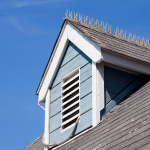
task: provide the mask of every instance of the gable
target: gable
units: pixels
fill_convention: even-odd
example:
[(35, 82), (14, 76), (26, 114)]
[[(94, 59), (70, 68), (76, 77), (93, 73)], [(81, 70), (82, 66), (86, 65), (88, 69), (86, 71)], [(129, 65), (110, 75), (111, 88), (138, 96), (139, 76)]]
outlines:
[(44, 101), (47, 91), (51, 86), (58, 69), (65, 52), (67, 46), (69, 41), (70, 41), (74, 44), (86, 55), (95, 63), (100, 62), (101, 58), (101, 48), (98, 46), (92, 41), (79, 31), (70, 24), (65, 21), (62, 27), (62, 29), (56, 42), (52, 53), (49, 60), (42, 77), (37, 90), (36, 93), (38, 96), (39, 101)]
[[(51, 86), (51, 92), (50, 113), (50, 143), (56, 143), (61, 142), (70, 136), (74, 126), (67, 128), (63, 131), (62, 132), (61, 125), (61, 113), (62, 109), (61, 104), (62, 99), (61, 96), (61, 85), (62, 87), (61, 79), (66, 75), (79, 66), (80, 70), (80, 117), (80, 121), (78, 124), (75, 134), (77, 134), (82, 131), (92, 126), (92, 60), (88, 57), (76, 46), (71, 42), (69, 42), (65, 53), (63, 58), (56, 75)], [(73, 118), (73, 116), (70, 118), (69, 119)]]
[[(113, 107), (121, 102), (129, 96), (136, 90), (141, 87), (146, 76), (141, 74), (132, 74), (131, 72), (127, 72), (109, 67), (105, 65), (106, 63), (100, 61), (104, 61), (116, 65), (124, 67), (127, 69), (131, 69), (135, 71), (140, 70), (139, 73), (150, 73), (150, 69), (148, 63), (147, 64), (141, 59), (138, 63), (133, 59), (128, 60), (126, 57), (121, 57), (117, 53), (124, 55), (123, 53), (118, 53), (120, 48), (122, 52), (121, 46), (116, 50), (113, 44), (114, 53), (112, 49), (109, 49), (112, 43), (105, 40), (97, 35), (95, 37), (95, 32), (91, 32), (94, 30), (90, 29), (89, 34), (85, 28), (81, 28), (79, 23), (78, 29), (70, 24), (68, 21), (64, 26), (64, 29), (59, 37), (54, 50), (52, 54), (48, 64), (46, 68), (47, 72), (43, 78), (40, 83), (42, 85), (38, 89), (39, 101), (43, 101), (47, 97), (46, 101), (45, 118), (45, 131), (46, 143), (58, 143), (63, 141), (69, 137), (73, 129), (74, 122), (69, 125), (66, 129), (62, 130), (62, 90), (62, 79), (79, 67), (80, 77), (79, 83), (80, 87), (80, 103), (79, 105), (80, 121), (77, 127), (75, 134), (77, 134), (92, 126), (95, 127), (99, 123), (100, 119), (106, 115)], [(68, 112), (67, 120), (69, 124), (72, 116)], [(110, 55), (105, 53), (108, 49), (111, 50)], [(139, 68), (140, 61), (143, 61), (140, 66)], [(103, 34), (108, 36), (107, 33), (103, 33)], [(88, 37), (93, 38), (91, 41)], [(101, 46), (98, 49), (97, 45)], [(97, 81), (99, 82), (97, 87)]]

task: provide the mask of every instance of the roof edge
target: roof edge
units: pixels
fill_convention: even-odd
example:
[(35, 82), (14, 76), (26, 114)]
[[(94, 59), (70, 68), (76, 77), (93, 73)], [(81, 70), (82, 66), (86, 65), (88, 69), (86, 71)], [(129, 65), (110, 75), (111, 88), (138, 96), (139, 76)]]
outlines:
[(65, 25), (66, 21), (65, 19), (61, 27), (61, 29), (59, 33), (57, 38), (53, 47), (53, 49), (51, 53), (48, 61), (43, 73), (41, 78), (37, 89), (35, 94), (38, 95), (40, 90), (45, 77), (46, 76), (49, 64), (52, 58), (52, 56), (54, 52), (56, 45), (58, 41), (58, 39), (59, 39), (64, 27), (66, 24)]

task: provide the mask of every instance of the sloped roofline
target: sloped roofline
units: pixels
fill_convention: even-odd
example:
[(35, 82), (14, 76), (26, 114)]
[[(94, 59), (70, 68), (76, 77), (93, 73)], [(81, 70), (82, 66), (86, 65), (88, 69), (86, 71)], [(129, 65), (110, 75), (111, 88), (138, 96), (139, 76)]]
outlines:
[[(96, 63), (101, 61), (102, 56), (101, 55), (101, 47), (100, 47), (96, 44), (70, 23), (69, 24), (68, 20), (65, 20), (62, 26), (57, 39), (53, 48), (53, 50), (51, 54), (48, 62), (45, 69), (39, 84), (38, 88), (36, 92), (37, 95), (39, 95), (41, 88), (47, 90), (45, 89), (47, 85), (43, 83), (45, 79), (46, 75), (47, 77), (47, 72), (49, 72), (50, 67), (52, 72), (52, 77), (50, 77), (51, 82), (50, 80), (49, 86), (51, 85), (53, 76), (56, 72), (56, 70), (62, 58), (61, 58), (64, 52), (65, 48), (68, 44), (69, 40), (70, 41), (74, 44), (84, 53)], [(53, 60), (55, 61), (56, 66), (53, 64), (52, 66)], [(40, 93), (39, 99), (41, 99), (41, 95)], [(57, 57), (54, 60), (54, 55)], [(65, 42), (63, 46), (62, 41)], [(43, 91), (43, 89), (41, 93), (45, 92)], [(44, 85), (44, 88), (41, 86)], [(61, 44), (62, 46), (62, 47), (60, 46)], [(48, 79), (47, 82), (49, 82)], [(59, 61), (58, 59), (59, 57)], [(54, 69), (54, 73), (53, 71)], [(60, 52), (57, 52), (58, 51)]]
[(59, 33), (57, 38), (53, 47), (53, 49), (50, 56), (45, 68), (41, 78), (37, 89), (35, 94), (38, 95), (39, 91), (44, 79), (45, 74), (47, 74), (48, 66), (52, 57), (52, 56), (54, 52), (55, 47), (59, 38), (64, 26), (66, 22), (64, 19), (63, 25), (62, 23), (61, 29)]
[[(114, 35), (107, 32), (101, 31), (97, 29), (91, 27), (80, 23), (81, 22), (77, 22), (70, 20), (68, 20), (72, 25), (80, 31), (92, 41), (99, 46), (103, 48), (103, 50), (108, 51), (114, 52), (128, 57), (134, 59), (150, 64), (150, 49), (142, 45), (140, 45), (131, 41), (122, 38)], [(130, 49), (130, 53), (129, 54), (127, 48)], [(109, 38), (109, 42), (108, 40)], [(104, 41), (105, 39), (105, 43)], [(112, 44), (113, 43), (115, 44)]]
[[(61, 27), (61, 29), (55, 43), (51, 54), (42, 76), (38, 87), (36, 93), (36, 95), (38, 95), (42, 85), (45, 77), (49, 68), (51, 60), (52, 60), (53, 56), (54, 50), (63, 31), (63, 30), (67, 24), (71, 24), (72, 26), (86, 37), (96, 45), (100, 48), (105, 51), (111, 51), (114, 53), (122, 55), (136, 60), (141, 61), (147, 64), (150, 64), (150, 51), (149, 49), (145, 47), (132, 42), (126, 40), (115, 36), (106, 32), (103, 32), (93, 28), (84, 25), (79, 22), (76, 22), (65, 19)], [(102, 39), (100, 38), (105, 38), (106, 36), (106, 40), (105, 41)], [(111, 43), (117, 43), (116, 45)], [(113, 41), (108, 41), (108, 40), (112, 40)], [(78, 46), (77, 44), (76, 46)]]

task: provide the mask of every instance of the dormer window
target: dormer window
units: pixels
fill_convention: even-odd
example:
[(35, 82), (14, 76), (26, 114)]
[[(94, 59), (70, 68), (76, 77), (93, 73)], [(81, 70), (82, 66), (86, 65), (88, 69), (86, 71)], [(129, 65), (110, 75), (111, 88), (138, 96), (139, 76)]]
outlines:
[(65, 128), (66, 129), (73, 125), (76, 121), (76, 120), (80, 114), (80, 72), (79, 67), (78, 67), (64, 77), (63, 76), (62, 81), (61, 88), (62, 86), (61, 101), (61, 126), (62, 132)]

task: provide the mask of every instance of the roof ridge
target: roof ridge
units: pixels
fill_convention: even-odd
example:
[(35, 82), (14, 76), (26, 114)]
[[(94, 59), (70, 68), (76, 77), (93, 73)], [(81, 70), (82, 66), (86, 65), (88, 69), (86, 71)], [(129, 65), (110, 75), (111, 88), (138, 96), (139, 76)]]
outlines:
[(129, 43), (134, 45), (140, 48), (142, 47), (143, 48), (150, 50), (150, 47), (147, 47), (143, 45), (140, 45), (134, 42), (127, 39), (122, 38), (122, 37), (111, 34), (111, 33), (100, 30), (99, 29), (92, 26), (87, 25), (78, 21), (73, 20), (68, 18), (64, 19), (69, 22), (71, 22), (84, 26), (86, 28), (94, 29), (95, 30), (102, 33), (103, 34), (105, 34), (113, 37), (121, 40), (125, 42), (129, 42)]
[[(103, 32), (110, 33), (108, 34), (114, 35), (112, 34), (111, 33), (111, 25), (110, 25), (107, 23), (104, 24), (104, 23), (102, 20), (100, 24), (98, 19), (96, 19), (96, 20), (87, 16), (83, 18), (84, 20), (84, 22), (82, 21), (82, 14), (79, 14), (78, 16), (78, 11), (76, 14), (74, 11), (74, 19), (73, 16), (72, 11), (71, 11), (67, 9), (66, 11), (66, 15), (64, 19), (67, 19), (73, 21), (73, 22), (77, 22), (84, 25), (89, 27), (94, 28)], [(136, 37), (136, 34), (133, 34), (133, 37), (130, 31), (128, 38), (126, 38), (127, 32), (128, 31), (124, 32), (121, 28), (120, 32), (118, 27), (117, 26), (116, 31), (114, 36), (118, 37), (127, 41), (132, 42), (138, 45), (143, 46), (149, 49), (150, 49), (150, 46), (148, 38), (145, 42), (144, 36), (141, 40), (139, 35), (139, 37)]]

